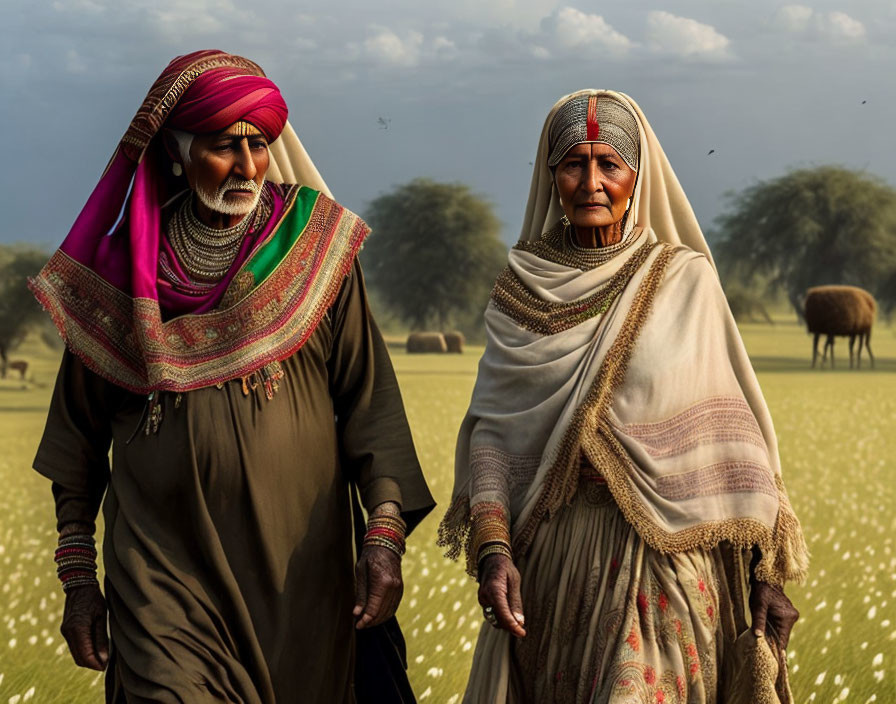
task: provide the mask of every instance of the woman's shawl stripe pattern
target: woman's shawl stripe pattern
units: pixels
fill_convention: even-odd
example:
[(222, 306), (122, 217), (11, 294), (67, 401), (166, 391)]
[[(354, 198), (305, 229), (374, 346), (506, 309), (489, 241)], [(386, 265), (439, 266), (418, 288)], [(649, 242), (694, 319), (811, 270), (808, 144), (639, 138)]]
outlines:
[(244, 376), (271, 362), (281, 360), (298, 350), (312, 333), (336, 297), (370, 228), (357, 216), (317, 191), (303, 187), (292, 192), (292, 200), (275, 231), (234, 279), (218, 310), (200, 315), (185, 315), (163, 322), (157, 300), (129, 297), (60, 251), (55, 254), (39, 276), (30, 282), (33, 292), (50, 315), (70, 349), (101, 377), (138, 394), (161, 390), (185, 392)]

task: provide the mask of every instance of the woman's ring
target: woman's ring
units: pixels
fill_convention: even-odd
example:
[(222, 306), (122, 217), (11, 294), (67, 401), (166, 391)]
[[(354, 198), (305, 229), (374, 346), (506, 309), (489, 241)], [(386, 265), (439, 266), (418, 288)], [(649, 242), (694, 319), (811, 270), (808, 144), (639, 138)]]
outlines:
[(497, 618), (495, 614), (493, 606), (486, 606), (483, 610), (484, 616), (487, 621), (493, 626), (497, 626)]

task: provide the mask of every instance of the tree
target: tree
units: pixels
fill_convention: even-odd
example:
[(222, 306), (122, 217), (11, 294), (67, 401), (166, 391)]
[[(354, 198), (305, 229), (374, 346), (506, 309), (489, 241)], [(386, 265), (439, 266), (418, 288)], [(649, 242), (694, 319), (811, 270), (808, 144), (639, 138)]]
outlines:
[(723, 278), (733, 277), (747, 287), (762, 278), (769, 293), (784, 291), (798, 315), (802, 316), (802, 299), (808, 287), (826, 284), (849, 284), (866, 288), (880, 298), (886, 309), (896, 305), (896, 291), (886, 285), (896, 273), (896, 190), (874, 176), (831, 166), (797, 170), (779, 178), (759, 183), (736, 195), (730, 196), (730, 211), (717, 218), (715, 232), (710, 235), (717, 243), (716, 250)]
[(373, 231), (362, 252), (362, 261), (374, 292), (396, 315), (417, 330), (433, 325), (444, 331), (449, 324), (458, 325), (484, 309), (495, 278), (506, 261), (506, 246), (499, 240), (500, 224), (489, 203), (471, 192), (468, 186), (458, 183), (440, 183), (427, 179), (416, 179), (374, 200), (366, 213), (366, 219)]
[(36, 275), (47, 261), (47, 254), (39, 249), (21, 245), (0, 247), (0, 369), (5, 373), (9, 351), (19, 344), (29, 329), (43, 318), (41, 307), (27, 288), (27, 278)]

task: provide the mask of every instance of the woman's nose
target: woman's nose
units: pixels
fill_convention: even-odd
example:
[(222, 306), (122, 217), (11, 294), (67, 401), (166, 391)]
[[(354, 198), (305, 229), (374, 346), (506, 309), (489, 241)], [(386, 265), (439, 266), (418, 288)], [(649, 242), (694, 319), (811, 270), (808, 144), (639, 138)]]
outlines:
[(583, 172), (582, 177), (582, 187), (586, 192), (591, 193), (602, 190), (599, 171), (597, 164), (594, 160), (589, 160), (586, 167)]

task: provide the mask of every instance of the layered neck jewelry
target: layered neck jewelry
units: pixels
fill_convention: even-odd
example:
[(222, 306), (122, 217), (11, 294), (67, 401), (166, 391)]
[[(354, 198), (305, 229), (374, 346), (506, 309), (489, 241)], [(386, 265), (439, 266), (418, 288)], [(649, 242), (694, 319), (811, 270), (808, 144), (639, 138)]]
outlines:
[(255, 220), (261, 201), (257, 207), (233, 227), (221, 229), (212, 228), (202, 222), (195, 213), (194, 206), (195, 195), (191, 194), (173, 214), (168, 224), (167, 233), (169, 241), (180, 263), (191, 279), (197, 282), (217, 282), (227, 273), (239, 250), (243, 239)]

